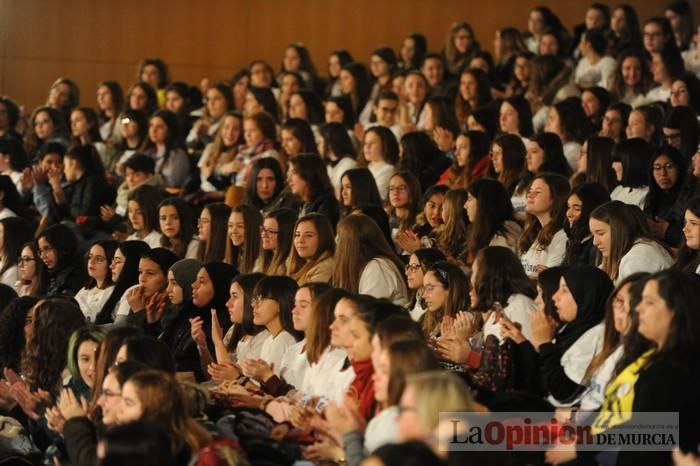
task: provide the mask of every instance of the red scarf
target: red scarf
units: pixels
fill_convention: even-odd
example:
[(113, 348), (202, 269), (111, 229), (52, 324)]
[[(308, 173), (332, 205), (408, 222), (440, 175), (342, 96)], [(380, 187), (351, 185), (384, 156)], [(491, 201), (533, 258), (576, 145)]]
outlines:
[(355, 374), (355, 378), (352, 383), (349, 390), (349, 395), (358, 400), (360, 414), (365, 420), (369, 420), (373, 416), (375, 403), (374, 394), (374, 389), (372, 377), (374, 370), (370, 359), (365, 361), (352, 361), (351, 364)]

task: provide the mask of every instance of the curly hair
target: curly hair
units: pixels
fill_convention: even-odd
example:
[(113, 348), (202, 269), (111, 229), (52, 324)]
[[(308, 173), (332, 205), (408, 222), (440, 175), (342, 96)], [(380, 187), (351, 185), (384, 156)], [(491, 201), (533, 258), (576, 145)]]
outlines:
[(37, 305), (34, 311), (33, 328), (22, 357), (21, 365), (23, 374), (31, 389), (35, 390), (41, 388), (55, 396), (59, 390), (63, 371), (67, 364), (67, 351), (69, 339), (73, 332), (85, 324), (84, 316), (75, 302), (65, 298), (54, 297), (44, 300)]
[(25, 337), (24, 328), (27, 316), (31, 309), (38, 301), (36, 298), (27, 296), (17, 298), (7, 305), (0, 315), (0, 370), (7, 368), (19, 373), (22, 353), (25, 346)]

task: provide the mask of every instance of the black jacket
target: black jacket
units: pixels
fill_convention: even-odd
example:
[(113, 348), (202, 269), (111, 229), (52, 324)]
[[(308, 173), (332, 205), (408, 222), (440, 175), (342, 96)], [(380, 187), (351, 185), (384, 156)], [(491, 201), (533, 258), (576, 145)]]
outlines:
[(338, 202), (333, 192), (327, 192), (318, 194), (314, 199), (304, 205), (302, 209), (302, 215), (313, 213), (318, 213), (326, 217), (331, 224), (334, 230), (339, 220), (340, 215)]

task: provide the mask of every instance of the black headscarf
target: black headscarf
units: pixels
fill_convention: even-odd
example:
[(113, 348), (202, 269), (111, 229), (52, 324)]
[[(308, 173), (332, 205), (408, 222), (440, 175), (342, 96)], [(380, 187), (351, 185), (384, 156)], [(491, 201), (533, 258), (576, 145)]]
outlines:
[(559, 349), (562, 355), (570, 347), (587, 331), (601, 322), (604, 318), (606, 302), (613, 290), (613, 284), (608, 275), (598, 268), (586, 265), (572, 267), (564, 271), (563, 277), (577, 305), (577, 313), (574, 321), (566, 323), (557, 334), (555, 346)]
[(238, 273), (237, 269), (233, 266), (229, 264), (220, 262), (212, 262), (204, 265), (203, 267), (209, 275), (214, 287), (214, 296), (211, 302), (206, 304), (202, 309), (208, 313), (210, 309), (214, 308), (217, 312), (217, 316), (222, 327), (227, 329), (231, 324), (230, 317), (227, 309), (226, 304), (229, 299), (231, 282)]

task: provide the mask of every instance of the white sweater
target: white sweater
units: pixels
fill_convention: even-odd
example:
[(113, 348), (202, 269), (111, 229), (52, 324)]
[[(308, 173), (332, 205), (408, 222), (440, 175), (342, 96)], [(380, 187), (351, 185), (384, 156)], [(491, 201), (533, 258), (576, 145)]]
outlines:
[(111, 295), (114, 289), (114, 285), (104, 289), (100, 289), (96, 287), (90, 289), (82, 288), (77, 292), (74, 298), (78, 303), (80, 308), (88, 322), (94, 322), (96, 315), (102, 308)]
[(554, 234), (551, 243), (546, 248), (542, 249), (537, 241), (534, 241), (526, 253), (521, 256), (521, 262), (528, 276), (532, 277), (536, 277), (535, 267), (542, 264), (548, 268), (559, 266), (562, 262), (565, 256), (567, 241), (567, 236), (564, 230), (561, 229)]
[(409, 296), (408, 289), (404, 281), (403, 276), (394, 263), (384, 258), (380, 257), (372, 260), (366, 265), (361, 274), (358, 289), (358, 294), (366, 294), (378, 298), (385, 298), (402, 307), (409, 305)]
[(655, 241), (638, 240), (626, 254), (621, 259), (618, 269), (618, 275), (616, 280), (616, 284), (625, 278), (637, 272), (645, 272), (654, 273), (671, 267), (674, 262), (673, 258), (668, 251)]
[(389, 183), (392, 176), (395, 172), (395, 167), (385, 162), (379, 162), (374, 164), (370, 164), (368, 167), (374, 178), (382, 201), (386, 201), (388, 196)]
[(267, 339), (263, 342), (260, 354), (260, 359), (262, 359), (272, 366), (275, 375), (279, 376), (282, 366), (282, 360), (288, 348), (295, 344), (296, 341), (292, 335), (286, 331), (282, 331), (276, 336), (269, 335)]

